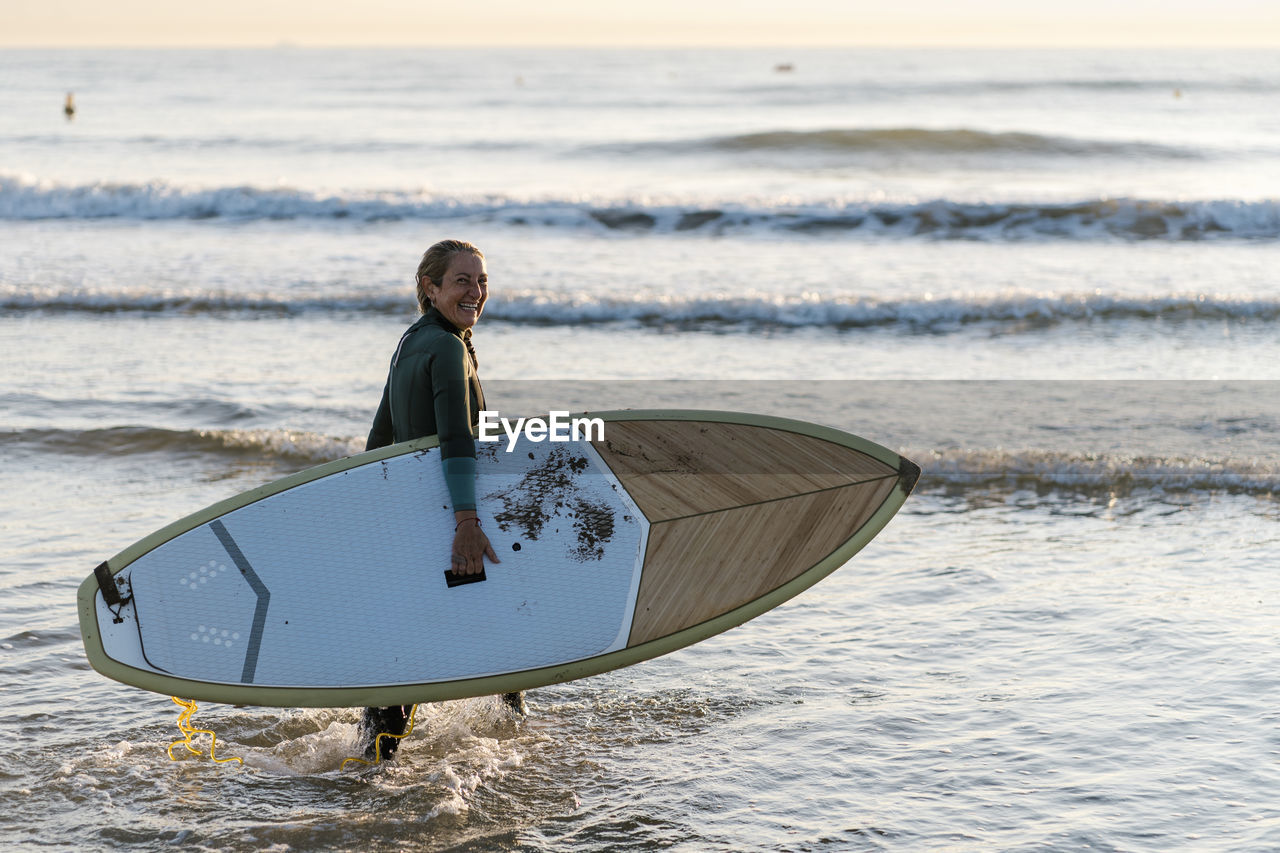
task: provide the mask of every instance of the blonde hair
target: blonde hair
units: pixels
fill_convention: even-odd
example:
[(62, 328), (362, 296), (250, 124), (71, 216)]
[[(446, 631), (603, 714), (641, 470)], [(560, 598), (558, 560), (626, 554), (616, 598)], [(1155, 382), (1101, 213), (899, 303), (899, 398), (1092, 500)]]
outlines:
[(450, 239), (438, 242), (430, 247), (424, 254), (418, 266), (415, 281), (416, 294), (420, 311), (425, 314), (432, 305), (425, 286), (427, 281), (438, 287), (442, 285), (442, 281), (455, 254), (470, 253), (484, 261), (484, 254), (480, 249), (471, 243), (459, 240)]

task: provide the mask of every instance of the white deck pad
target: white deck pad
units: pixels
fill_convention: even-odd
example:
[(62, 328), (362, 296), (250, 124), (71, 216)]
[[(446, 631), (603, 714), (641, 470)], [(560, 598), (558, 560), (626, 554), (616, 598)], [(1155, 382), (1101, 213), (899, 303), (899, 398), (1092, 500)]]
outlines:
[(443, 573), (449, 563), (454, 523), (437, 449), (404, 455), (309, 482), (201, 525), (136, 560), (123, 575), (134, 594), (133, 615), (141, 643), (107, 652), (132, 666), (201, 681), (296, 687), (336, 687), (434, 682), (544, 667), (610, 651), (623, 646), (639, 577), (646, 524), (587, 443), (526, 445), (518, 455), (481, 445), (476, 474), (482, 524), (502, 562), (486, 567), (486, 581), (448, 588)]

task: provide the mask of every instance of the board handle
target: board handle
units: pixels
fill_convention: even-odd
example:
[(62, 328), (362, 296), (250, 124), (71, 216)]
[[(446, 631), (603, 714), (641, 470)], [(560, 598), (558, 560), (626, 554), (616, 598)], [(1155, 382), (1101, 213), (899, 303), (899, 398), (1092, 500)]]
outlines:
[(467, 575), (463, 575), (455, 574), (453, 570), (447, 570), (443, 572), (448, 587), (451, 588), (458, 586), (485, 581), (487, 578), (483, 566), (480, 572)]
[(124, 621), (122, 614), (123, 607), (132, 601), (132, 593), (122, 596), (115, 578), (111, 573), (107, 562), (105, 561), (95, 568), (94, 574), (105, 604), (113, 616), (113, 623), (121, 625)]

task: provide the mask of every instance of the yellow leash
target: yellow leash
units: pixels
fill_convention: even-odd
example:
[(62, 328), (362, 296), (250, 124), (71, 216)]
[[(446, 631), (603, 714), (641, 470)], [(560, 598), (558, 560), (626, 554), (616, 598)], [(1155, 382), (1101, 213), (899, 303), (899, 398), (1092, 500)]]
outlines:
[(198, 707), (194, 701), (181, 699), (176, 697), (171, 697), (172, 701), (184, 709), (180, 714), (177, 723), (179, 730), (184, 736), (182, 740), (175, 741), (167, 747), (167, 752), (171, 760), (177, 760), (174, 756), (172, 750), (180, 744), (185, 746), (188, 751), (193, 754), (203, 756), (204, 752), (192, 744), (191, 739), (198, 734), (207, 734), (211, 738), (208, 756), (215, 762), (222, 763), (234, 761), (240, 763), (243, 767), (243, 759), (234, 756), (223, 758), (216, 757), (216, 734), (211, 730), (195, 728), (191, 723), (191, 717), (196, 711)]
[(398, 735), (387, 732), (380, 732), (375, 738), (375, 759), (371, 761), (358, 757), (350, 757), (345, 759), (340, 766), (340, 770), (345, 770), (349, 762), (356, 762), (370, 767), (382, 761), (381, 746), (383, 738), (392, 738), (398, 740), (408, 737), (413, 731), (417, 707), (416, 703), (411, 709), (406, 730)]
[[(190, 720), (199, 707), (193, 700), (187, 700), (174, 696), (171, 700), (183, 709), (178, 717), (177, 725), (184, 738), (173, 742), (166, 748), (171, 761), (177, 761), (172, 750), (182, 744), (189, 753), (200, 756), (206, 755), (203, 751), (192, 743), (192, 737), (203, 734), (210, 736), (209, 758), (218, 763), (236, 762), (243, 766), (243, 760), (237, 756), (221, 757), (216, 756), (217, 736), (212, 730), (196, 728)], [(406, 730), (398, 735), (387, 732), (378, 733), (375, 738), (375, 757), (373, 761), (358, 757), (350, 757), (343, 760), (340, 769), (345, 770), (348, 764), (354, 762), (369, 766), (373, 766), (382, 761), (382, 742), (384, 738), (393, 738), (399, 740), (409, 736), (413, 732), (417, 707), (416, 703), (411, 709)]]

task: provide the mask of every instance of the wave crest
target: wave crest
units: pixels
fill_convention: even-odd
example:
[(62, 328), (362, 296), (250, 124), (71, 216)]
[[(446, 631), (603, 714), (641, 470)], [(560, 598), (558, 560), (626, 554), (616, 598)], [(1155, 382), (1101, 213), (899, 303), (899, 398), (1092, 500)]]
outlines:
[(1134, 141), (1116, 141), (1020, 132), (993, 132), (962, 128), (944, 129), (903, 127), (876, 129), (831, 129), (804, 131), (769, 131), (718, 137), (681, 144), (654, 143), (659, 147), (677, 147), (735, 152), (814, 152), (900, 155), (906, 153), (932, 155), (965, 154), (1020, 155), (1078, 157), (1161, 157), (1177, 159), (1198, 159), (1204, 155), (1192, 149)]
[[(486, 307), (486, 320), (546, 326), (624, 323), (646, 326), (753, 325), (789, 328), (842, 329), (879, 328), (935, 332), (979, 324), (1054, 324), (1074, 322), (1241, 320), (1280, 321), (1280, 300), (1198, 293), (1139, 296), (1111, 295), (1103, 293), (963, 295), (890, 300), (824, 296), (816, 293), (790, 298), (750, 295), (689, 298), (685, 297), (625, 296), (590, 298), (531, 290), (497, 292)], [(283, 299), (263, 294), (206, 293), (176, 294), (144, 291), (32, 293), (16, 286), (0, 286), (0, 314), (57, 313), (292, 316), (308, 314), (361, 313), (408, 317), (415, 308), (406, 294), (342, 294)]]
[(360, 439), (326, 436), (302, 431), (262, 429), (240, 430), (179, 430), (140, 426), (124, 426), (87, 430), (31, 429), (0, 433), (0, 445), (21, 446), (52, 453), (70, 455), (129, 455), (158, 454), (172, 457), (223, 456), (258, 462), (316, 465), (362, 451), (363, 443)]
[(729, 204), (714, 206), (649, 204), (638, 199), (596, 203), (573, 198), (532, 200), (495, 196), (458, 198), (408, 192), (356, 192), (328, 195), (303, 190), (244, 186), (200, 189), (162, 183), (64, 185), (24, 178), (0, 176), (0, 220), (82, 219), (195, 220), (222, 218), (244, 221), (279, 219), (376, 221), (468, 219), (509, 225), (635, 233), (693, 233), (713, 236), (731, 233), (772, 232), (827, 236), (859, 236), (879, 239), (1086, 240), (1137, 240), (1272, 239), (1280, 237), (1280, 202), (1224, 200), (1176, 201), (1152, 199), (1102, 199), (1060, 203), (931, 201), (761, 205)]
[(1089, 454), (1031, 449), (1018, 451), (969, 449), (906, 453), (924, 469), (919, 488), (1008, 489), (1029, 489), (1039, 491), (1064, 491), (1089, 495), (1124, 495), (1139, 491), (1193, 492), (1198, 491), (1266, 496), (1280, 492), (1280, 466), (1272, 461), (1105, 454)]
[(828, 298), (815, 294), (797, 298), (752, 297), (694, 298), (614, 298), (591, 300), (527, 292), (503, 294), (486, 309), (488, 318), (549, 325), (624, 322), (663, 325), (740, 324), (805, 328), (847, 329), (888, 327), (935, 332), (955, 327), (987, 323), (1025, 323), (1053, 324), (1072, 321), (1177, 320), (1280, 320), (1280, 301), (1193, 293), (1151, 297), (1092, 294), (927, 297), (903, 300)]

